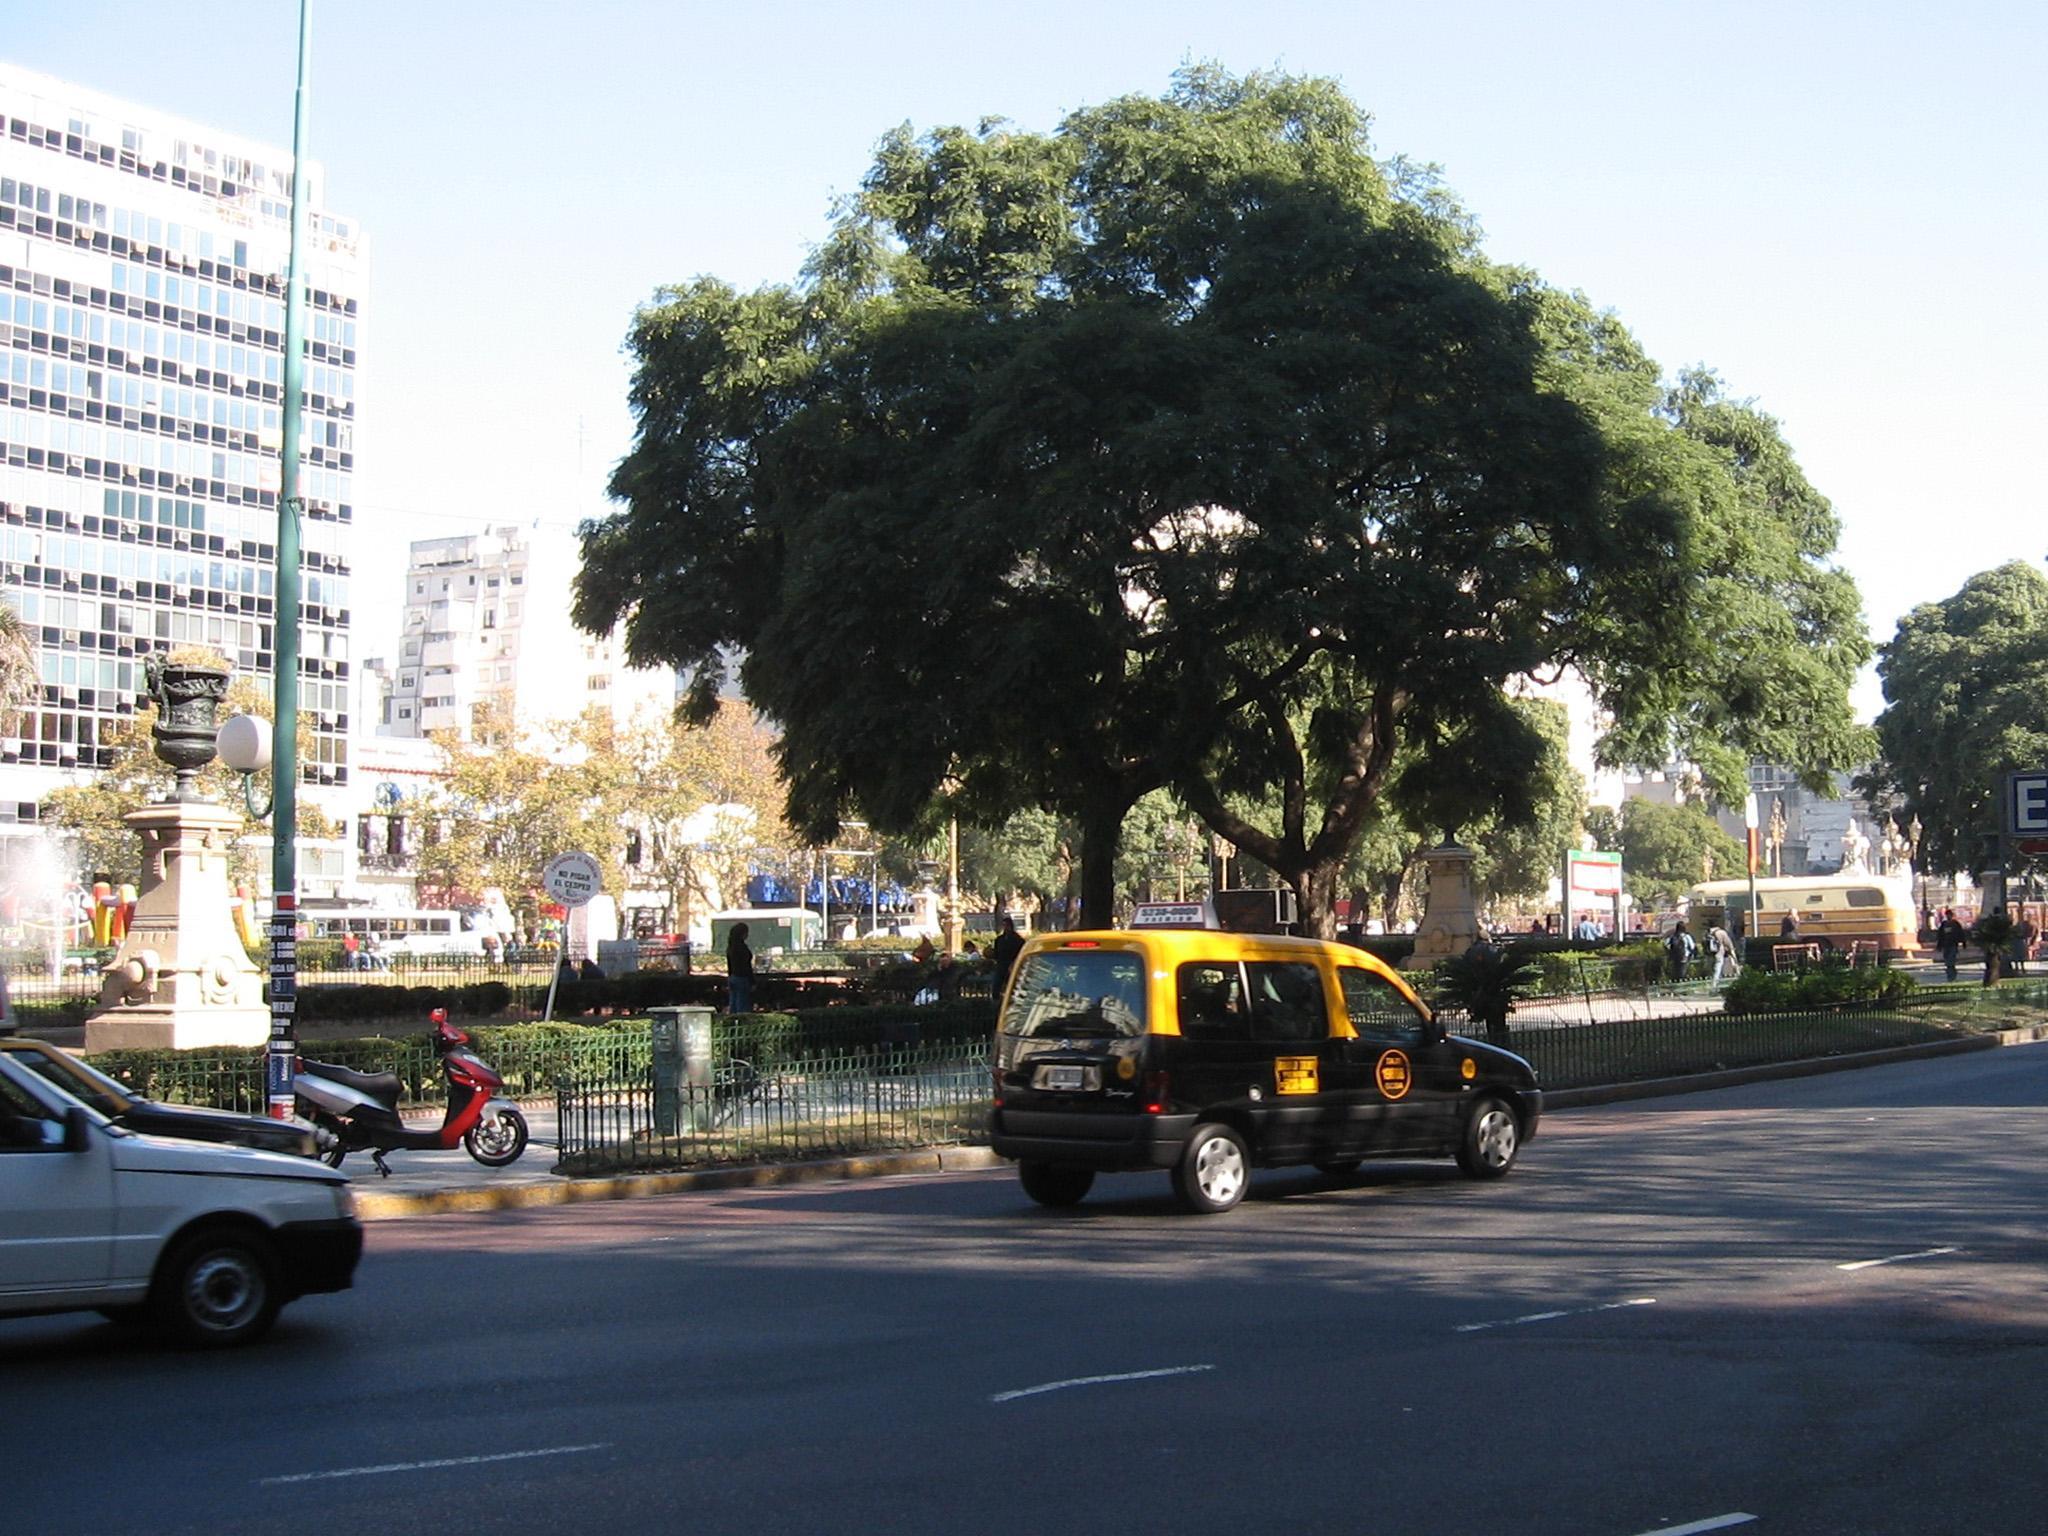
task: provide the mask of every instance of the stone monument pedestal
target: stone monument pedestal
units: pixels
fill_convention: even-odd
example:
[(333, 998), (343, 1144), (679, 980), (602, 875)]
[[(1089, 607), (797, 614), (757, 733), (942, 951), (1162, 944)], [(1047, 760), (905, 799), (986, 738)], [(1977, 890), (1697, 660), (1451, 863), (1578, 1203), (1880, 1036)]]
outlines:
[(1478, 940), (1479, 930), (1471, 871), (1477, 854), (1449, 839), (1421, 856), (1429, 872), (1424, 916), (1417, 930), (1413, 960), (1428, 963), (1461, 955)]
[(113, 963), (104, 971), (98, 1010), (86, 1020), (85, 1048), (88, 1053), (131, 1048), (189, 1048), (262, 1045), (270, 1038), (271, 1018), (262, 995), (263, 975), (249, 959), (233, 923), (228, 869), (229, 849), (241, 826), (241, 817), (215, 804), (202, 801), (176, 801), (146, 806), (123, 817), (143, 838), (143, 870), (134, 916)]

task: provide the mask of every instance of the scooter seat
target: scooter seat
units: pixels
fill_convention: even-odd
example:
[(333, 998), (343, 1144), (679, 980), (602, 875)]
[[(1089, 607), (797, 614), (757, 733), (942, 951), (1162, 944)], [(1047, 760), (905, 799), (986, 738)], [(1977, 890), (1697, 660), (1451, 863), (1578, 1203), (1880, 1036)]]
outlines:
[(363, 1093), (389, 1107), (395, 1107), (402, 1090), (402, 1083), (395, 1072), (363, 1073), (345, 1067), (306, 1060), (301, 1064), (304, 1070)]

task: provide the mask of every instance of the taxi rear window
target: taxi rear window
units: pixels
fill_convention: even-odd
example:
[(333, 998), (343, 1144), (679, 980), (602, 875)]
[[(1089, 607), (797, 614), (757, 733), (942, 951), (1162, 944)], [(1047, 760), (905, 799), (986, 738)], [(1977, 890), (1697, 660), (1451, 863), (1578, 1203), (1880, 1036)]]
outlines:
[(1003, 1015), (1003, 1031), (1012, 1035), (1116, 1038), (1142, 1035), (1146, 1030), (1145, 963), (1141, 954), (1104, 949), (1046, 950), (1021, 959)]

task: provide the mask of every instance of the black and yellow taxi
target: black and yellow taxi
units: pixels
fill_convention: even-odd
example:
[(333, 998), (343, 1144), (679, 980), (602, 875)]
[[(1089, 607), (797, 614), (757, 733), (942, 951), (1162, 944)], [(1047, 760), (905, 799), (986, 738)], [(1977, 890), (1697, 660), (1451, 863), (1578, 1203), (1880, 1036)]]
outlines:
[(1451, 1156), (1474, 1179), (1502, 1177), (1537, 1128), (1543, 1099), (1532, 1066), (1508, 1050), (1447, 1034), (1412, 988), (1383, 962), (1352, 946), (1283, 935), (1228, 932), (1207, 926), (1134, 927), (1130, 929), (1047, 933), (1029, 939), (1014, 967), (999, 1017), (990, 1126), (994, 1151), (1018, 1162), (1023, 1190), (1041, 1205), (1068, 1206), (1084, 1198), (1099, 1171), (1169, 1169), (1180, 1201), (1196, 1212), (1224, 1212), (1242, 1199), (1254, 1167), (1310, 1165), (1334, 1175), (1352, 1172), (1364, 1158)]

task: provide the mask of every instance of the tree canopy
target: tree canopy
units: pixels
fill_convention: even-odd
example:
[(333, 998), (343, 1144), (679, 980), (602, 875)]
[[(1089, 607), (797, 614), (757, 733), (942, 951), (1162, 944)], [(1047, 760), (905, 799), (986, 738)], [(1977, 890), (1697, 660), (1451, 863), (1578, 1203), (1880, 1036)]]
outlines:
[(2002, 830), (2002, 792), (2006, 773), (2048, 767), (2048, 578), (2024, 563), (2011, 562), (1970, 578), (1959, 591), (1941, 602), (1920, 605), (1902, 619), (1893, 639), (1881, 648), (1878, 666), (1886, 707), (1875, 721), (1880, 753), (1872, 776), (1861, 786), (1880, 800), (1901, 800), (1900, 821), (1917, 816), (1923, 825), (1921, 863), (1949, 874), (1988, 867), (1994, 840)]
[(1695, 374), (1671, 390), (1616, 319), (1481, 254), (1473, 224), (1431, 175), (1373, 158), (1364, 114), (1330, 81), (1187, 68), (1163, 97), (1128, 97), (1074, 113), (1050, 135), (1001, 124), (892, 134), (798, 282), (743, 294), (711, 278), (659, 293), (634, 322), (636, 443), (611, 482), (619, 510), (585, 524), (576, 622), (598, 631), (623, 618), (632, 658), (691, 669), (693, 709), (707, 711), (736, 649), (747, 694), (778, 720), (792, 819), (818, 837), (855, 806), (885, 828), (913, 823), (939, 795), (970, 820), (1040, 805), (1079, 825), (1088, 919), (1107, 918), (1124, 815), (1160, 787), (1297, 888), (1310, 926), (1328, 932), (1344, 863), (1402, 773), (1419, 814), (1448, 830), (1501, 810), (1526, 817), (1541, 738), (1503, 692), (1514, 679), (1576, 671), (1610, 717), (1609, 758), (1659, 762), (1683, 752), (1732, 796), (1751, 753), (1820, 774), (1854, 759), (1847, 685), (1866, 653), (1853, 586), (1828, 564), (1834, 526), (1769, 420)]

